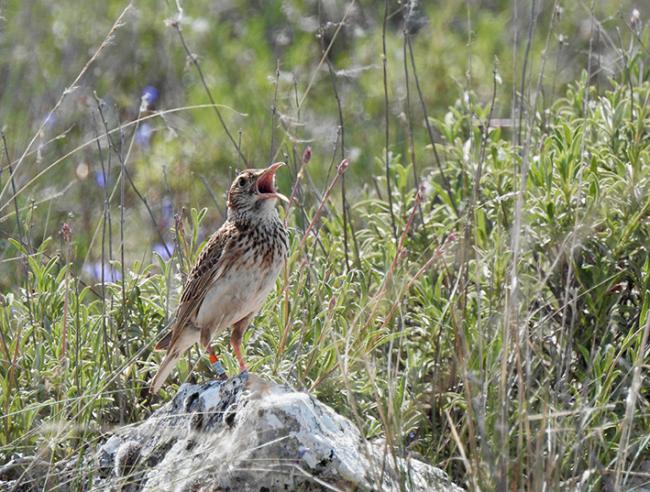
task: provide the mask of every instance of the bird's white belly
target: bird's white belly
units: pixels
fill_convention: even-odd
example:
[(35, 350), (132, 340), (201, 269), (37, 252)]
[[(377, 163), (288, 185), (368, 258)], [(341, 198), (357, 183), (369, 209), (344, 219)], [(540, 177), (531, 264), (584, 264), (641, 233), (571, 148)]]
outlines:
[(199, 327), (210, 326), (210, 332), (213, 334), (228, 327), (252, 313), (256, 313), (261, 307), (266, 297), (273, 288), (283, 262), (275, 262), (264, 274), (260, 268), (232, 268), (215, 281), (206, 294), (199, 310), (196, 321)]

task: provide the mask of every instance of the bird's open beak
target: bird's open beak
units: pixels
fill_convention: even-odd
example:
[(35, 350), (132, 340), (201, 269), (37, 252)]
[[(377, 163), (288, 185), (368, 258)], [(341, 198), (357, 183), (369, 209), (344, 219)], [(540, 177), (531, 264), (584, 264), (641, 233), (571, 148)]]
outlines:
[(257, 194), (256, 196), (258, 200), (262, 200), (272, 198), (280, 199), (288, 203), (289, 201), (287, 197), (280, 193), (275, 188), (275, 172), (286, 163), (282, 162), (278, 162), (271, 165), (258, 176), (256, 184), (257, 188)]

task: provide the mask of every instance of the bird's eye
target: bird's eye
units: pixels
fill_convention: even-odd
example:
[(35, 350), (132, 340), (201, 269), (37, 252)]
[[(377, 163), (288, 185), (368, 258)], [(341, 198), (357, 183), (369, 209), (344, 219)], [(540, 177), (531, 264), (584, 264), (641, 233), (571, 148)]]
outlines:
[(237, 182), (237, 183), (239, 187), (244, 187), (247, 181), (245, 177), (240, 177)]

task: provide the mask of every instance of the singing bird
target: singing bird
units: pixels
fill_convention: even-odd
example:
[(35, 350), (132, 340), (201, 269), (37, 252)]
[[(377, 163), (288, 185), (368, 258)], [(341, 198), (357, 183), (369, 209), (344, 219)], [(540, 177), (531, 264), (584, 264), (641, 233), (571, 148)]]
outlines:
[(278, 199), (289, 200), (275, 189), (275, 173), (284, 163), (279, 162), (261, 170), (255, 169), (245, 170), (236, 177), (229, 190), (227, 220), (211, 237), (202, 251), (185, 284), (170, 333), (157, 344), (156, 349), (167, 349), (167, 353), (151, 383), (151, 391), (156, 394), (184, 352), (197, 341), (208, 349), (212, 336), (231, 326), (230, 342), (242, 372), (247, 369), (241, 350), (242, 337), (273, 287), (287, 255), (288, 245), (287, 231), (277, 212), (276, 203)]

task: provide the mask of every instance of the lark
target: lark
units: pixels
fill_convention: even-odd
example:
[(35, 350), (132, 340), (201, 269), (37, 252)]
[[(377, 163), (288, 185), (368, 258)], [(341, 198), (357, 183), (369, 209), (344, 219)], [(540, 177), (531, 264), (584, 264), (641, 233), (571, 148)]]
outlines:
[(276, 204), (278, 199), (289, 201), (275, 189), (275, 173), (285, 163), (275, 163), (263, 170), (253, 169), (245, 170), (236, 177), (229, 190), (227, 220), (211, 237), (202, 251), (185, 284), (170, 333), (157, 344), (156, 349), (167, 349), (167, 353), (151, 383), (151, 392), (157, 393), (185, 351), (198, 341), (210, 351), (210, 340), (214, 336), (231, 326), (230, 343), (242, 372), (248, 370), (241, 352), (242, 338), (252, 319), (256, 316), (269, 292), (273, 289), (278, 275), (286, 259), (288, 248), (287, 231), (277, 212)]

